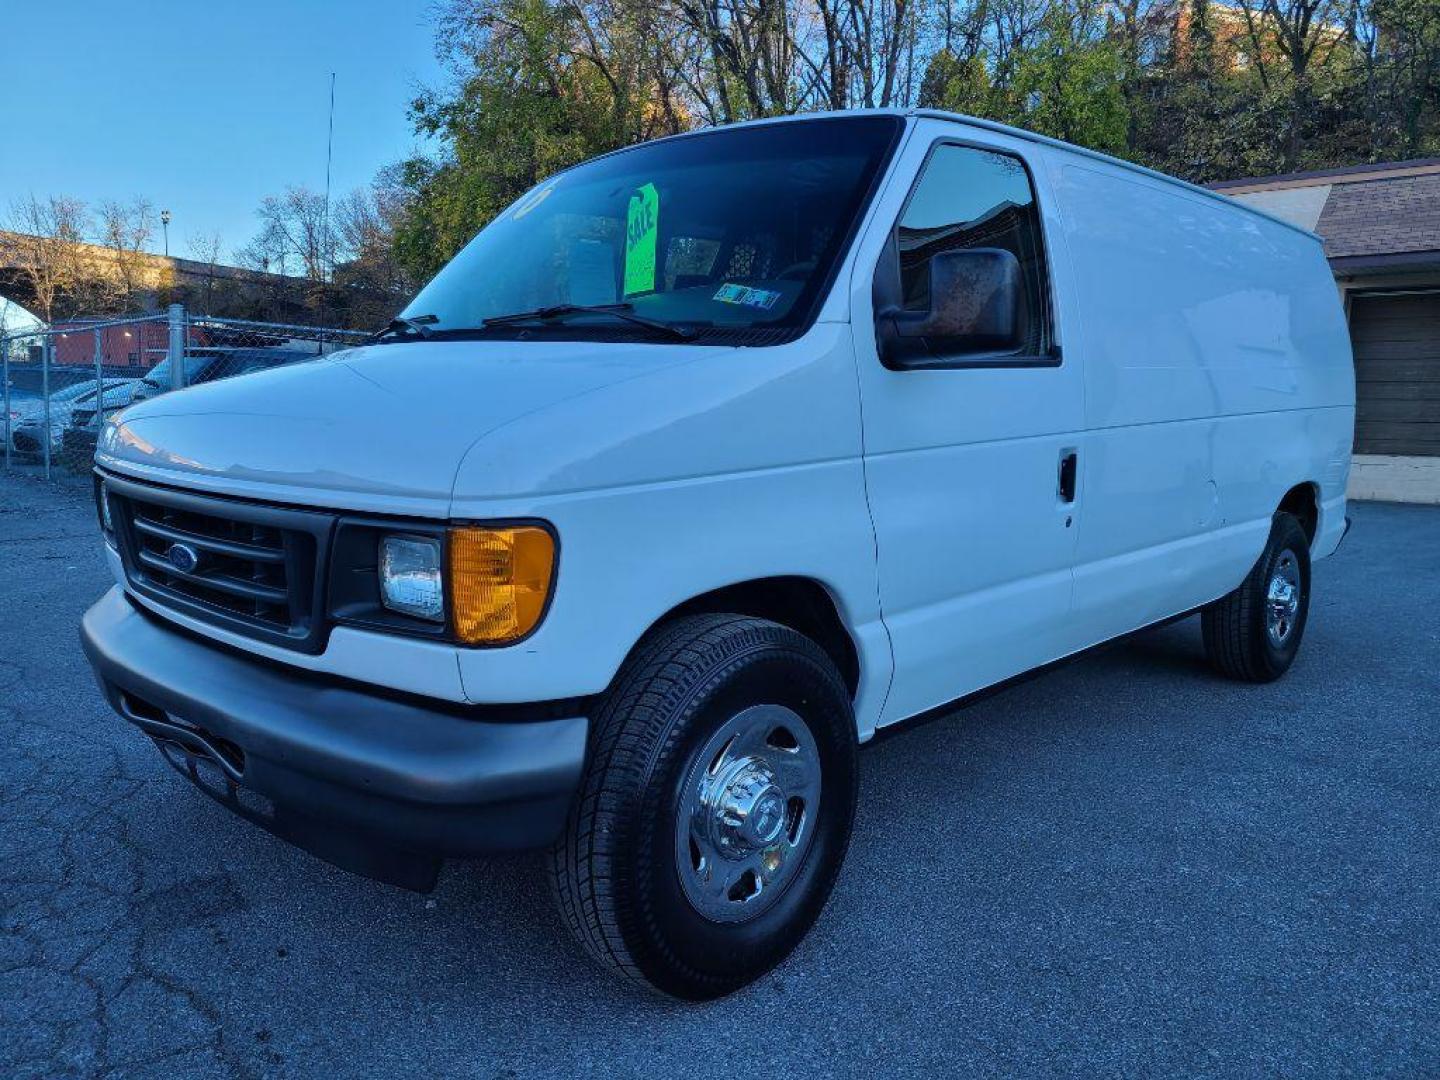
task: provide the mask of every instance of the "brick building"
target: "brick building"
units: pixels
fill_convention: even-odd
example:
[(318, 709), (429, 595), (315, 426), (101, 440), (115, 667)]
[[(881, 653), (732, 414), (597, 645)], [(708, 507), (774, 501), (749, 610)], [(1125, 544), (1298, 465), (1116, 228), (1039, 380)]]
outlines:
[(168, 340), (168, 329), (164, 319), (124, 326), (109, 326), (95, 331), (86, 321), (55, 324), (54, 328), (60, 332), (55, 339), (54, 363), (58, 366), (91, 366), (95, 359), (97, 333), (102, 362), (106, 368), (135, 369), (135, 375), (142, 374), (165, 357)]

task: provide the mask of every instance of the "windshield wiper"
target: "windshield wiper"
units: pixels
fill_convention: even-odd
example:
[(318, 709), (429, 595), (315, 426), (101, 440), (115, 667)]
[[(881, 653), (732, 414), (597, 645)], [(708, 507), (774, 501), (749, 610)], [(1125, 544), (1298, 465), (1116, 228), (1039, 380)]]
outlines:
[(608, 315), (663, 334), (680, 341), (688, 341), (694, 338), (694, 333), (674, 325), (642, 316), (633, 313), (633, 305), (627, 302), (593, 305), (561, 304), (487, 318), (481, 321), (485, 328), (531, 321), (548, 321), (566, 318), (573, 315), (599, 314)]
[(398, 316), (390, 321), (384, 328), (372, 335), (369, 341), (373, 343), (385, 339), (388, 335), (397, 334), (403, 331), (407, 331), (423, 338), (430, 338), (434, 333), (428, 326), (439, 321), (437, 316), (430, 314), (411, 317)]

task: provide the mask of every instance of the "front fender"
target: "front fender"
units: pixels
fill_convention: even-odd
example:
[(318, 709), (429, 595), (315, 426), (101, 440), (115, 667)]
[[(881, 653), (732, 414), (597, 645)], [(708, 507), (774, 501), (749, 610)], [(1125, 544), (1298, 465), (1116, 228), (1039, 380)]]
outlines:
[(878, 609), (874, 541), (864, 490), (859, 403), (847, 329), (826, 323), (787, 347), (742, 350), (707, 361), (702, 358), (549, 409), (476, 444), (460, 471), (451, 517), (458, 519), (537, 517), (553, 523), (561, 540), (556, 591), (545, 620), (533, 636), (513, 647), (462, 650), (459, 663), (467, 697), (479, 702), (516, 702), (587, 696), (605, 691), (628, 652), (658, 618), (692, 597), (746, 580), (794, 575), (818, 581), (835, 597), (860, 653), (861, 685), (856, 715), (876, 714), (889, 680), (889, 648)]

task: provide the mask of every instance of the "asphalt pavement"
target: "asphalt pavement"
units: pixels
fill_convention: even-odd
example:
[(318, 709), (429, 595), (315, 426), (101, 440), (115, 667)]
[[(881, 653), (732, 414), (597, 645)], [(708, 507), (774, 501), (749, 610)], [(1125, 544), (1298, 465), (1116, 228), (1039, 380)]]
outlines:
[(0, 477), (0, 1076), (304, 1077), (633, 1075), (703, 1077), (946, 1075), (1302, 1076), (1440, 1075), (1440, 508), (1356, 504), (1354, 529), (1338, 555), (1317, 565), (1309, 629), (1296, 667), (1277, 685), (1227, 684), (1204, 667), (1197, 619), (1149, 633), (866, 749), (855, 841), (825, 916), (791, 959), (747, 991), (707, 1006), (674, 1005), (611, 981), (562, 936), (535, 856), (451, 866), (428, 898), (371, 883), (330, 867), (231, 816), (173, 774), (154, 749), (103, 705), (75, 637), (80, 613), (108, 586), (90, 501), (77, 487)]

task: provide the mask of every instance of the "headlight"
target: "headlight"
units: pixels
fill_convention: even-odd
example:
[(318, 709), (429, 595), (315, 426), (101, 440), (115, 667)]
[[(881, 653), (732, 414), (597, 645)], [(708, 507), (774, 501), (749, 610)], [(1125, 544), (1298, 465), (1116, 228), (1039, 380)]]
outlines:
[(412, 531), (394, 532), (381, 523), (349, 518), (341, 522), (333, 544), (329, 591), (331, 614), (340, 622), (444, 638), (468, 646), (511, 645), (532, 633), (544, 617), (552, 591), (557, 561), (557, 542), (549, 528), (538, 524), (482, 526), (416, 526)]
[(554, 573), (556, 544), (548, 530), (533, 525), (495, 528), (463, 527), (449, 531), (449, 574), (453, 630), (460, 641), (473, 645), (491, 645), (512, 643), (528, 635), (538, 624), (545, 611)]
[(103, 533), (108, 538), (113, 536), (114, 530), (108, 498), (108, 491), (107, 486), (103, 480), (98, 480), (96, 486), (96, 496)]
[(380, 577), (382, 601), (389, 609), (420, 618), (438, 622), (444, 619), (444, 597), (441, 544), (437, 538), (393, 535), (384, 537), (381, 542)]

